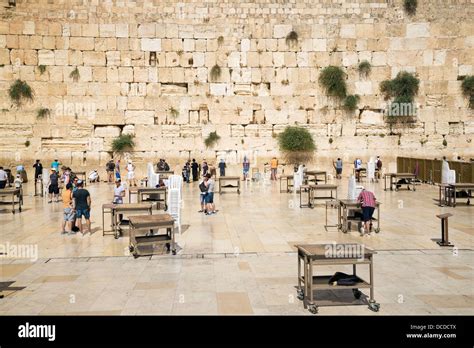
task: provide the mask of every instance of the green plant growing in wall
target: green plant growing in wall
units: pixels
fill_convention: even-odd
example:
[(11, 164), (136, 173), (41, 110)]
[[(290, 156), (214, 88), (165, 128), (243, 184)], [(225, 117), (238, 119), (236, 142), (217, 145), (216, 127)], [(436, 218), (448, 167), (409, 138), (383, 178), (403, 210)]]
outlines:
[(366, 61), (368, 60), (364, 60), (358, 64), (358, 71), (360, 75), (364, 77), (368, 77), (370, 74), (372, 68), (370, 62)]
[(27, 82), (18, 79), (13, 82), (8, 91), (9, 96), (12, 101), (17, 107), (21, 107), (24, 101), (28, 101), (32, 102), (34, 99), (34, 93), (33, 89), (29, 86)]
[(466, 76), (463, 80), (461, 87), (463, 94), (463, 95), (469, 99), (469, 107), (473, 109), (474, 109), (474, 75), (470, 75), (472, 76)]
[(44, 65), (39, 65), (38, 68), (41, 76), (42, 75), (46, 72), (47, 67)]
[(333, 139), (331, 136), (329, 139), (329, 144), (332, 144), (333, 143)]
[(217, 39), (217, 42), (219, 47), (223, 45), (222, 44), (224, 43), (224, 38), (223, 36), (219, 36)]
[(348, 111), (354, 111), (357, 109), (360, 99), (359, 95), (349, 95), (345, 98), (344, 103), (344, 109), (346, 109)]
[(133, 150), (133, 149), (135, 145), (134, 139), (134, 135), (130, 134), (121, 134), (112, 141), (112, 150), (116, 153), (120, 154), (124, 152)]
[(50, 116), (51, 112), (52, 111), (48, 108), (39, 108), (37, 112), (37, 118), (41, 118), (40, 119)]
[(413, 15), (416, 14), (417, 7), (418, 5), (418, 1), (416, 0), (404, 0), (404, 4), (403, 4), (405, 12), (409, 15)]
[(298, 164), (305, 163), (312, 159), (316, 146), (313, 138), (307, 129), (295, 126), (287, 126), (282, 133), (277, 136), (279, 148), (286, 162), (290, 164)]
[(206, 148), (210, 148), (214, 146), (219, 141), (220, 137), (215, 130), (214, 132), (210, 132), (208, 136), (204, 139), (204, 143), (206, 147)]
[(80, 73), (77, 67), (74, 68), (76, 69), (73, 69), (69, 75), (69, 76), (74, 82), (78, 82), (78, 81), (80, 78)]
[(215, 64), (211, 69), (210, 74), (211, 81), (215, 81), (220, 78), (221, 74), (221, 69), (219, 65)]
[(445, 140), (444, 138), (442, 143), (444, 147), (447, 147), (448, 144), (446, 138)]
[(390, 118), (398, 119), (395, 116), (414, 116), (416, 109), (414, 102), (414, 98), (418, 93), (420, 81), (414, 74), (404, 71), (400, 71), (394, 79), (382, 81), (380, 85), (380, 90), (384, 96), (385, 101), (386, 100), (394, 99), (390, 105), (388, 114)]
[(347, 88), (345, 80), (345, 74), (343, 70), (339, 67), (335, 66), (328, 66), (322, 70), (318, 80), (320, 85), (323, 87), (327, 95), (335, 97), (341, 100), (345, 98), (347, 94)]
[(288, 47), (292, 47), (296, 45), (298, 42), (298, 35), (296, 31), (293, 30), (286, 36), (285, 41)]
[(29, 147), (31, 144), (29, 140), (27, 140), (26, 142), (25, 140), (25, 144), (24, 142), (25, 147)]
[(177, 118), (179, 115), (179, 111), (173, 107), (172, 106), (169, 110), (170, 114), (172, 118)]

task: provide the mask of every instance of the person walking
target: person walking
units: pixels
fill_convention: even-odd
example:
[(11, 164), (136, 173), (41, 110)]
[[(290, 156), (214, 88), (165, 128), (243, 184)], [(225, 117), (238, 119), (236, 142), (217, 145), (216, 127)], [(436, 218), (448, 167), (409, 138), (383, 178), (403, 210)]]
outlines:
[(336, 171), (336, 178), (341, 180), (342, 176), (343, 163), (341, 159), (341, 158), (337, 158), (337, 159), (334, 163), (333, 161), (333, 165)]
[(75, 219), (75, 212), (73, 207), (72, 188), (72, 184), (68, 183), (62, 193), (63, 211), (63, 215), (62, 230), (61, 234), (72, 233), (76, 233), (72, 231), (72, 225)]
[(55, 168), (51, 168), (51, 173), (49, 178), (48, 187), (49, 199), (48, 203), (51, 203), (54, 197), (56, 203), (57, 201), (58, 203), (59, 187), (59, 176)]
[(220, 173), (220, 176), (225, 176), (225, 174), (226, 164), (223, 158), (221, 158), (219, 163), (218, 165)]
[(375, 196), (373, 192), (369, 191), (364, 188), (360, 193), (357, 200), (360, 204), (361, 202), (363, 218), (362, 216), (363, 225), (360, 230), (360, 235), (363, 236), (365, 232), (370, 236), (372, 228), (372, 217), (375, 210), (376, 204), (376, 200)]
[(198, 181), (198, 172), (199, 166), (195, 159), (193, 157), (192, 161), (191, 166), (193, 181)]
[(278, 161), (276, 157), (273, 157), (270, 164), (271, 170), (271, 180), (277, 180), (277, 173), (278, 165)]
[(84, 231), (82, 221), (82, 216), (84, 216), (88, 232), (91, 233), (90, 210), (91, 212), (91, 197), (89, 191), (83, 188), (83, 184), (82, 180), (78, 180), (77, 185), (77, 189), (74, 193), (73, 191), (74, 206), (76, 213), (76, 226), (78, 226), (82, 234), (84, 234)]
[(38, 158), (33, 166), (33, 167), (35, 170), (35, 182), (42, 174), (43, 170), (43, 166), (39, 159)]

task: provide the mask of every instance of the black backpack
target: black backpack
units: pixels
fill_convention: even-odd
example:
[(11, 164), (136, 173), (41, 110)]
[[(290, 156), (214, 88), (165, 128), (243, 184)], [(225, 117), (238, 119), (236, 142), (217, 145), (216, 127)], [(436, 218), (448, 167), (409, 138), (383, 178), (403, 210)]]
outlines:
[(200, 187), (201, 192), (207, 192), (208, 188), (205, 184), (204, 181), (199, 184), (199, 189)]

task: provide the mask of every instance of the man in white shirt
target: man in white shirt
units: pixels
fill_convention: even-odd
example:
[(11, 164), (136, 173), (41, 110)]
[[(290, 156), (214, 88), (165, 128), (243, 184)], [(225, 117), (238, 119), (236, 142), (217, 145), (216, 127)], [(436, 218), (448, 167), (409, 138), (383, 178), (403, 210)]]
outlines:
[(0, 167), (0, 189), (4, 189), (5, 188), (8, 181), (8, 176), (6, 172), (7, 171), (4, 171), (3, 167)]
[(113, 203), (116, 204), (123, 204), (123, 197), (125, 197), (125, 193), (126, 189), (125, 188), (122, 184), (120, 179), (115, 181), (116, 185), (114, 188), (114, 194)]
[(207, 173), (209, 174), (206, 174), (207, 181), (205, 181), (206, 185), (208, 188), (207, 194), (205, 198), (206, 201), (207, 211), (206, 215), (209, 215), (216, 214), (215, 205), (213, 201), (214, 196), (214, 192), (215, 182), (211, 177), (211, 173)]

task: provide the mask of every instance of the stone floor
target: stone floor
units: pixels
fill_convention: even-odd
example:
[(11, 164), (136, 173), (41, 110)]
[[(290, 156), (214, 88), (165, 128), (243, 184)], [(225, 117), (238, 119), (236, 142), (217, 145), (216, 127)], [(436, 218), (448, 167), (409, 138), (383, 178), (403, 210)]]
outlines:
[[(299, 208), (299, 195), (280, 193), (278, 183), (257, 184), (244, 182), (240, 196), (234, 193), (216, 194), (217, 216), (199, 215), (199, 189), (196, 184), (185, 185), (181, 235), (177, 238), (179, 245), (178, 255), (174, 256), (158, 251), (156, 255), (134, 259), (128, 252), (128, 236), (116, 240), (112, 235), (102, 236), (101, 205), (112, 199), (112, 186), (105, 183), (87, 185), (93, 199), (92, 218), (92, 234), (63, 235), (59, 234), (62, 215), (62, 203), (48, 204), (45, 198), (33, 197), (31, 182), (25, 188), (25, 205), (22, 214), (13, 214), (4, 206), (0, 206), (0, 245), (34, 245), (38, 247), (39, 259), (34, 262), (23, 259), (0, 258), (0, 282), (15, 281), (11, 286), (22, 290), (4, 290), (5, 298), (0, 300), (0, 314), (309, 314), (296, 297), (297, 265), (294, 244), (306, 243), (358, 242), (379, 252), (375, 257), (375, 299), (382, 305), (379, 314), (474, 314), (474, 258), (473, 241), (474, 211), (472, 206), (459, 205), (455, 208), (439, 208), (435, 200), (438, 194), (436, 186), (419, 185), (416, 191), (383, 191), (383, 183), (363, 183), (373, 190), (381, 203), (381, 233), (370, 237), (360, 237), (357, 232), (344, 234), (333, 229), (325, 230), (325, 207), (322, 200), (314, 209)], [(450, 219), (450, 239), (456, 249), (441, 249), (433, 240), (440, 237), (440, 221), (434, 215), (448, 211), (454, 214)], [(320, 307), (320, 314), (350, 314), (373, 315), (366, 305)], [(352, 301), (351, 291), (321, 293), (321, 298)], [(339, 183), (338, 196), (345, 197), (347, 193), (347, 179)], [(345, 266), (341, 269), (325, 268), (323, 273), (333, 274), (336, 270), (351, 271)], [(335, 210), (329, 210), (329, 224), (335, 224)]]

